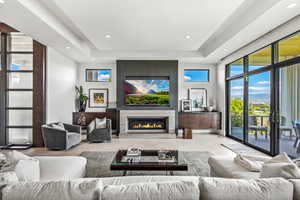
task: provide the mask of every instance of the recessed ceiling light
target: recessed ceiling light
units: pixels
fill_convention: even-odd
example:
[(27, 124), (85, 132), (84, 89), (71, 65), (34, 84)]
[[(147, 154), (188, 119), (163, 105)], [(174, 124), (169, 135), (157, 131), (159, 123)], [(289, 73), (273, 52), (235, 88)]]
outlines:
[(287, 8), (292, 8), (296, 6), (298, 4), (294, 3), (292, 3), (288, 5)]
[(68, 49), (68, 50), (72, 48), (68, 46), (65, 48)]
[(3, 4), (6, 2), (4, 0), (0, 0), (0, 3)]
[(185, 39), (190, 39), (192, 37), (189, 35), (184, 36), (187, 38)]
[(111, 35), (107, 34), (106, 36), (105, 34), (105, 38), (111, 38)]

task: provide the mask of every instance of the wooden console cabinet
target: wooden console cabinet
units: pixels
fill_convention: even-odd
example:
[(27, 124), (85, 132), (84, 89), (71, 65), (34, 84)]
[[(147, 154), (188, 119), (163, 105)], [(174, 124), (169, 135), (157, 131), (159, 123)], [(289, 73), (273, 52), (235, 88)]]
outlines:
[[(112, 129), (117, 131), (117, 136), (118, 134), (118, 113), (117, 109), (107, 109), (107, 111), (105, 112), (73, 112), (72, 120), (74, 125), (79, 125), (78, 122), (78, 121), (82, 114), (85, 116), (86, 120), (86, 126), (93, 120), (96, 118), (102, 118), (106, 117), (107, 119), (111, 119), (112, 123)], [(85, 127), (84, 125), (83, 127)]]
[(221, 123), (222, 119), (221, 112), (179, 112), (179, 129), (186, 129), (184, 128), (193, 129), (213, 129), (217, 130), (221, 129)]

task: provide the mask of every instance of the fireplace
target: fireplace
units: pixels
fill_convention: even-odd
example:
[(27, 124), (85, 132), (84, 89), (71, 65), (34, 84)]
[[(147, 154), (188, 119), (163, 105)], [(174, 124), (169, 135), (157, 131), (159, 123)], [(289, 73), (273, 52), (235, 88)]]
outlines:
[(167, 129), (167, 124), (168, 118), (164, 117), (158, 117), (152, 118), (149, 117), (145, 118), (128, 118), (128, 130), (132, 130), (136, 131), (141, 130), (148, 130), (153, 131), (157, 130), (166, 131)]

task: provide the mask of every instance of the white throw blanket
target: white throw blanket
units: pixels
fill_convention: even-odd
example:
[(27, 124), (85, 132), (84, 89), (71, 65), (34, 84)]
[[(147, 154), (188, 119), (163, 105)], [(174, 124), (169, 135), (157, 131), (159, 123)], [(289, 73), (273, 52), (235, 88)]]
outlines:
[(262, 156), (258, 156), (246, 155), (236, 154), (238, 155), (234, 158), (234, 162), (239, 165), (247, 169), (252, 172), (260, 172), (262, 170), (263, 164), (271, 159), (271, 158), (266, 157)]

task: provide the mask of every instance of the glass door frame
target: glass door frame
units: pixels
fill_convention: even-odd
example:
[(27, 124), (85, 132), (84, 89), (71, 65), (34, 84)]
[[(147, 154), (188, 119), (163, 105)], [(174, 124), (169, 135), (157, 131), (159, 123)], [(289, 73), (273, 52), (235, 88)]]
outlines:
[(274, 155), (276, 155), (280, 153), (280, 108), (280, 97), (281, 93), (280, 92), (280, 70), (283, 68), (298, 64), (300, 64), (300, 57), (296, 57), (296, 58), (291, 59), (283, 62), (274, 64), (275, 74), (275, 83), (274, 81), (275, 86), (274, 90), (275, 96), (275, 105), (274, 105), (276, 116), (275, 122), (276, 136), (274, 143)]
[[(248, 58), (249, 54), (243, 57), (244, 61), (244, 72), (245, 73), (233, 76), (228, 76), (229, 72), (228, 70), (230, 64), (226, 65), (226, 71), (225, 69), (226, 77), (225, 79), (226, 83), (226, 98), (226, 119), (225, 117), (226, 125), (226, 136), (237, 141), (247, 145), (253, 148), (262, 152), (273, 156), (279, 154), (280, 150), (280, 123), (280, 106), (279, 102), (280, 100), (279, 75), (279, 71), (281, 68), (300, 63), (300, 56), (282, 62), (278, 62), (278, 43), (279, 40), (271, 44), (272, 52), (272, 64), (253, 71), (248, 71)], [(271, 114), (270, 119), (270, 151), (267, 151), (259, 147), (252, 144), (248, 143), (248, 105), (249, 101), (248, 96), (248, 76), (261, 73), (271, 71), (271, 105), (270, 110)], [(233, 80), (239, 79), (244, 77), (244, 127), (244, 139), (242, 140), (239, 139), (230, 135), (230, 111), (230, 101), (229, 103), (230, 95), (230, 81)], [(290, 35), (294, 35), (294, 33)], [(266, 47), (260, 48), (262, 49)], [(242, 58), (236, 59), (238, 60)]]
[[(42, 137), (41, 126), (46, 123), (46, 64), (47, 47), (44, 45), (33, 39), (33, 51), (30, 52), (33, 54), (33, 71), (32, 69), (33, 77), (33, 86), (32, 90), (30, 89), (33, 93), (32, 108), (27, 108), (18, 107), (17, 110), (25, 110), (32, 109), (32, 127), (32, 138), (33, 146), (38, 147), (43, 147), (44, 145), (43, 139)], [(17, 108), (12, 108), (8, 107), (8, 101), (6, 93), (9, 90), (8, 85), (7, 74), (10, 72), (7, 68), (7, 53), (9, 53), (7, 50), (7, 35), (8, 35), (14, 32), (20, 32), (9, 26), (3, 23), (0, 23), (1, 49), (0, 48), (1, 56), (0, 81), (0, 92), (5, 95), (0, 95), (0, 146), (8, 145), (8, 133), (7, 129), (9, 126), (7, 118), (7, 110), (12, 110)], [(24, 126), (18, 126), (20, 129)], [(17, 51), (13, 53), (17, 53)]]
[[(267, 154), (273, 155), (274, 153), (274, 148), (273, 150), (274, 145), (273, 143), (276, 136), (273, 134), (276, 129), (274, 125), (275, 115), (275, 106), (274, 108), (275, 102), (274, 85), (275, 70), (274, 70), (272, 66), (269, 66), (249, 72), (246, 72), (244, 74), (233, 77), (226, 79), (226, 136), (245, 144), (251, 147), (261, 151)], [(264, 149), (254, 145), (248, 142), (248, 116), (249, 94), (249, 76), (259, 74), (264, 72), (270, 72), (271, 74), (271, 83), (270, 87), (271, 91), (271, 97), (270, 114), (271, 112), (270, 121), (270, 151), (268, 151)], [(244, 97), (243, 124), (243, 130), (244, 134), (243, 136), (243, 140), (241, 140), (229, 134), (230, 132), (230, 101), (229, 103), (230, 95), (230, 86), (229, 82), (233, 80), (241, 79), (242, 77), (244, 80)], [(245, 71), (248, 69), (248, 58), (244, 56), (244, 63), (245, 63), (244, 67)]]

